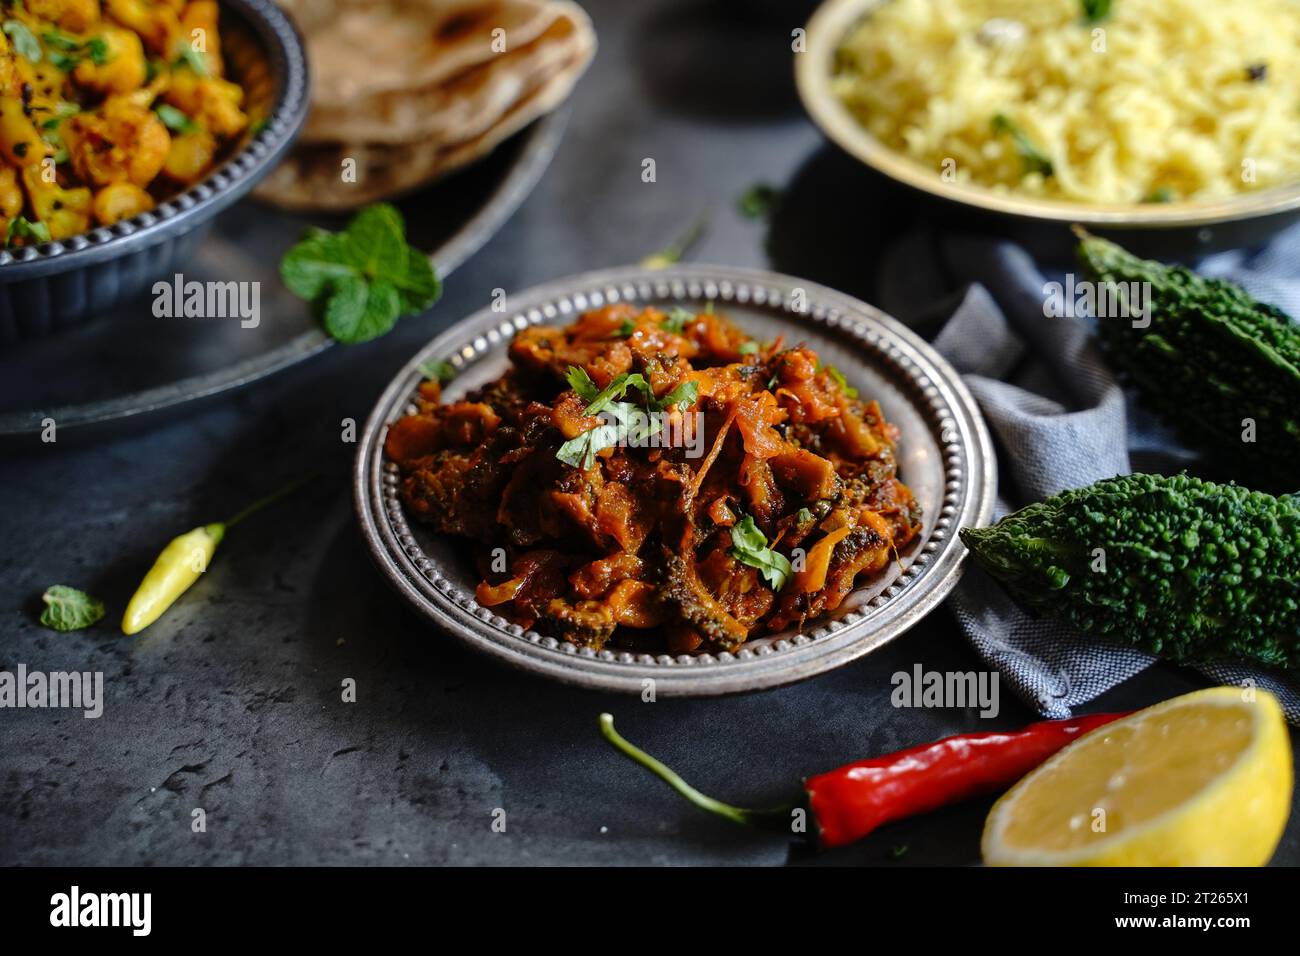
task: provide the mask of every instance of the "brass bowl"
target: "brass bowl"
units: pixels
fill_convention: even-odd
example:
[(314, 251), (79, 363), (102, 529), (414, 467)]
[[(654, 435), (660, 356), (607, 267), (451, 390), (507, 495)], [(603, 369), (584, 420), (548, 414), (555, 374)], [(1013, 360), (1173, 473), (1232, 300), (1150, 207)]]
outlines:
[(875, 172), (979, 220), (998, 219), (1021, 238), (1040, 236), (1068, 241), (1068, 226), (1076, 223), (1116, 238), (1151, 254), (1180, 255), (1202, 253), (1222, 248), (1257, 244), (1300, 218), (1300, 182), (1216, 200), (1158, 203), (1094, 204), (1016, 195), (976, 185), (944, 182), (935, 171), (873, 137), (831, 89), (837, 52), (851, 30), (888, 0), (826, 0), (816, 11), (806, 26), (806, 52), (795, 54), (795, 76), (799, 95), (808, 114), (832, 142)]

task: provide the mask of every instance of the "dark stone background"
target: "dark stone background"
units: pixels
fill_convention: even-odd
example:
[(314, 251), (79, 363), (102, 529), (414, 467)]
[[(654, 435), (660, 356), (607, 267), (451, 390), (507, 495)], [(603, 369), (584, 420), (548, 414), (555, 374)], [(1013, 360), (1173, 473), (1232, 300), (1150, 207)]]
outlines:
[[(1018, 726), (1034, 718), (1007, 693), (996, 721), (967, 710), (897, 710), (889, 705), (890, 674), (913, 668), (965, 670), (981, 667), (942, 609), (905, 637), (859, 663), (798, 686), (728, 699), (643, 703), (555, 686), (491, 665), (415, 619), (372, 569), (355, 529), (347, 482), (353, 447), (340, 442), (341, 419), (364, 421), (379, 390), (417, 345), (488, 302), (493, 287), (517, 291), (543, 280), (637, 260), (675, 237), (706, 206), (714, 215), (693, 260), (774, 266), (869, 295), (872, 251), (896, 233), (907, 199), (884, 208), (866, 199), (860, 171), (827, 147), (799, 109), (789, 77), (789, 30), (803, 19), (767, 4), (589, 0), (602, 48), (577, 93), (569, 135), (539, 188), (496, 239), (452, 277), (437, 308), (369, 346), (343, 348), (172, 424), (111, 438), (5, 451), (0, 489), (0, 668), (105, 671), (106, 706), (99, 721), (58, 710), (0, 710), (0, 862), (10, 864), (403, 864), (974, 863), (988, 799), (890, 827), (858, 845), (814, 858), (779, 838), (747, 832), (694, 810), (602, 744), (595, 715), (610, 709), (626, 734), (723, 799), (754, 806), (782, 801), (806, 774), (952, 733)], [(162, 544), (184, 529), (219, 518), (291, 477), (314, 469), (326, 476), (295, 498), (231, 532), (211, 570), (160, 622), (132, 641), (111, 626)], [(40, 592), (53, 583), (77, 584), (108, 601), (111, 618), (94, 630), (60, 635), (36, 626)], [(1138, 707), (1203, 686), (1192, 673), (1158, 665), (1095, 703), (1096, 710)], [(735, 212), (735, 199), (756, 180), (774, 183), (789, 197), (772, 233)], [(1300, 862), (1300, 824), (1293, 819), (1275, 861)], [(656, 158), (658, 183), (640, 182), (641, 159)], [(356, 679), (358, 703), (341, 703), (340, 681)], [(194, 807), (207, 811), (207, 833), (190, 832)], [(494, 808), (508, 812), (505, 834), (490, 829)]]

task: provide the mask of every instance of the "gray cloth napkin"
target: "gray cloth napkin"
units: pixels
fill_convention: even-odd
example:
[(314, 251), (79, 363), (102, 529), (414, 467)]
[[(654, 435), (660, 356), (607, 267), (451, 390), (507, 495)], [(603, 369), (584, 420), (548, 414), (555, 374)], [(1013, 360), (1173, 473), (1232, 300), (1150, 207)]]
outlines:
[[(933, 343), (958, 369), (979, 404), (999, 449), (998, 516), (1061, 491), (1130, 471), (1176, 473), (1195, 461), (1195, 456), (1123, 390), (1093, 340), (1091, 320), (1045, 317), (1044, 284), (1064, 277), (1042, 271), (1025, 249), (1004, 240), (944, 235), (917, 228), (883, 257), (878, 295), (881, 306), (923, 331), (938, 329)], [(1067, 717), (1076, 708), (1148, 667), (1156, 658), (1132, 648), (1099, 643), (1069, 626), (1026, 614), (981, 569), (970, 567), (949, 602), (966, 639), (1027, 704), (1046, 717)], [(1300, 316), (1300, 227), (1289, 230), (1262, 251), (1224, 253), (1199, 263), (1200, 272), (1236, 280), (1255, 296)], [(1300, 724), (1300, 686), (1280, 672), (1245, 665), (1217, 663), (1196, 668), (1218, 684), (1251, 682), (1276, 693), (1291, 724)], [(934, 292), (918, 306), (917, 289)]]

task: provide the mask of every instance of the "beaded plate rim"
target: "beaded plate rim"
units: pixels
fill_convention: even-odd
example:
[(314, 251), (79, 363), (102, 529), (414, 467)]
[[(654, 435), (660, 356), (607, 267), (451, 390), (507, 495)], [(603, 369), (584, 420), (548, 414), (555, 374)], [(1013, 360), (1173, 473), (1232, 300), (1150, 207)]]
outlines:
[[(363, 534), (381, 571), (422, 614), (475, 647), (532, 672), (595, 689), (640, 693), (652, 679), (656, 693), (683, 696), (712, 695), (779, 686), (843, 665), (897, 637), (940, 603), (963, 571), (965, 551), (954, 532), (963, 525), (988, 523), (993, 507), (997, 468), (988, 431), (974, 402), (955, 371), (930, 346), (896, 320), (872, 306), (816, 284), (766, 271), (691, 265), (656, 271), (633, 267), (589, 273), (546, 284), (510, 297), (515, 307), (505, 314), (486, 309), (459, 323), (420, 349), (384, 390), (359, 441), (354, 478), (355, 505)], [(708, 300), (760, 308), (787, 321), (806, 322), (859, 347), (863, 359), (905, 392), (927, 424), (942, 454), (943, 494), (935, 523), (924, 543), (904, 554), (908, 564), (883, 591), (839, 619), (815, 622), (808, 632), (782, 636), (768, 644), (731, 652), (684, 655), (653, 654), (611, 649), (596, 651), (521, 628), (487, 609), (440, 572), (438, 562), (421, 550), (398, 499), (396, 467), (382, 459), (383, 436), (389, 423), (413, 410), (414, 391), (424, 377), (417, 368), (428, 361), (445, 360), (459, 371), (504, 347), (517, 330), (613, 302), (697, 303)]]

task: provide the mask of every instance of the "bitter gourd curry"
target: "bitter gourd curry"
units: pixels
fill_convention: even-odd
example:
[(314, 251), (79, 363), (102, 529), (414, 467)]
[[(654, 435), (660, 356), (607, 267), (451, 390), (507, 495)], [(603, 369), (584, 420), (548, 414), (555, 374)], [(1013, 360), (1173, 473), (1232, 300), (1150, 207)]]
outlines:
[(241, 86), (224, 78), (216, 1), (206, 0), (6, 0), (0, 44), (0, 236), (8, 247), (67, 238), (97, 225), (106, 226), (148, 210), (160, 200), (201, 179), (215, 165), (224, 145), (248, 128)]
[(1137, 474), (1103, 480), (1085, 488), (1067, 491), (1009, 515), (990, 528), (964, 528), (959, 535), (978, 561), (1023, 604), (1095, 635), (1120, 641), (1179, 662), (1237, 657), (1285, 668), (1300, 667), (1300, 496), (1275, 497), (1234, 485), (1217, 484), (1185, 475), (1165, 476)]
[(877, 403), (860, 398), (840, 373), (805, 346), (755, 342), (723, 316), (618, 304), (585, 313), (567, 327), (533, 326), (518, 333), (509, 348), (511, 367), (503, 377), (447, 404), (436, 379), (423, 383), (418, 411), (391, 425), (385, 453), (400, 468), (402, 501), (412, 518), (472, 542), (482, 578), (476, 600), (523, 625), (590, 648), (613, 646), (676, 653), (734, 651), (753, 635), (791, 629), (842, 605), (860, 577), (884, 572), (920, 531), (921, 509), (896, 472), (897, 429), (885, 420)]

